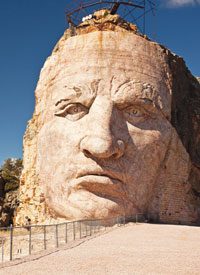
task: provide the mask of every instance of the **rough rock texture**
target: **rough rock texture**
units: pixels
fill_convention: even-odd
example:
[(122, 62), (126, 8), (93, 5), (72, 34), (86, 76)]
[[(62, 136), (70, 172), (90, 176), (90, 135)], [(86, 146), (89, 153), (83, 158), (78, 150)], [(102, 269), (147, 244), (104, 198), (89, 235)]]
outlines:
[(112, 15), (109, 10), (101, 10), (96, 12), (95, 12), (92, 19), (88, 20), (87, 20), (82, 23), (76, 28), (74, 30), (74, 34), (77, 35), (89, 33), (95, 31), (104, 31), (108, 30), (117, 31), (127, 31), (135, 33), (138, 33), (137, 26), (122, 19), (118, 14)]
[(27, 215), (33, 223), (41, 223), (54, 222), (59, 219), (77, 219), (105, 218), (118, 215), (132, 215), (139, 212), (149, 214), (153, 220), (171, 223), (197, 224), (199, 220), (199, 190), (200, 186), (199, 181), (199, 111), (200, 85), (187, 69), (183, 60), (156, 43), (150, 41), (138, 34), (136, 28), (114, 16), (103, 12), (89, 22), (85, 22), (75, 29), (67, 30), (44, 65), (36, 90), (36, 105), (34, 114), (28, 125), (24, 139), (24, 167), (20, 188), (20, 204), (16, 217), (16, 224), (23, 224)]

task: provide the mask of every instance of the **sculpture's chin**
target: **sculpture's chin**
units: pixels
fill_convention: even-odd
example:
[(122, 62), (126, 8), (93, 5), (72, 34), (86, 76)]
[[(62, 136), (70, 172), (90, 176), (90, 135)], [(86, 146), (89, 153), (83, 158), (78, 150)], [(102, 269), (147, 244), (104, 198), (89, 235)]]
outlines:
[(124, 205), (124, 201), (119, 199), (106, 197), (102, 194), (101, 196), (93, 193), (91, 193), (85, 190), (78, 190), (70, 194), (68, 198), (64, 197), (58, 201), (56, 201), (52, 198), (47, 201), (48, 206), (50, 210), (60, 217), (68, 220), (101, 219), (107, 219), (119, 216), (130, 215), (136, 214), (139, 211), (131, 204), (126, 201), (126, 205)]

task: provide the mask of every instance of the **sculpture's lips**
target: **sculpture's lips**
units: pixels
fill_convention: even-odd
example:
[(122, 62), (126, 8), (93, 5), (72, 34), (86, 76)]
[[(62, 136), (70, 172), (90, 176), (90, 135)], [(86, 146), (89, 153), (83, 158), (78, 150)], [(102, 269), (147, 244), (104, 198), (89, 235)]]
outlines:
[(79, 173), (77, 178), (73, 181), (73, 183), (71, 187), (75, 190), (84, 190), (95, 194), (102, 197), (115, 197), (120, 198), (125, 196), (125, 193), (123, 188), (123, 184), (122, 180), (115, 176), (111, 173), (103, 171), (94, 172), (94, 171), (87, 172), (85, 171), (86, 172), (81, 172)]
[(83, 183), (84, 182), (101, 184), (106, 185), (110, 185), (119, 184), (123, 183), (119, 180), (106, 175), (99, 175), (92, 174), (88, 175), (82, 176), (77, 179), (77, 182)]
[(107, 179), (109, 179), (114, 183), (123, 183), (123, 181), (121, 177), (115, 172), (102, 170), (96, 170), (92, 171), (94, 170), (90, 171), (82, 171), (78, 173), (77, 178), (78, 179), (85, 178), (86, 176), (89, 180), (89, 177), (91, 180), (94, 179), (101, 181), (103, 181)]

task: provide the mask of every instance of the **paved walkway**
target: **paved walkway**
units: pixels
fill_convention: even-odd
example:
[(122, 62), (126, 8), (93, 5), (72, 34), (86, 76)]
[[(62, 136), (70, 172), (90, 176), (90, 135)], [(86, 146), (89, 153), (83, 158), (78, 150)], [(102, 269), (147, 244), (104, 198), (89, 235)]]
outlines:
[(174, 274), (190, 274), (195, 275), (200, 274), (200, 227), (175, 226), (173, 225), (129, 224), (124, 227), (117, 228), (105, 234), (86, 240), (82, 240), (82, 243), (77, 243), (75, 247), (61, 250), (48, 255), (39, 257), (38, 259), (28, 258), (25, 263), (21, 263), (13, 262), (14, 265), (0, 269), (0, 275), (49, 275), (54, 274), (58, 275), (79, 274), (90, 275), (119, 274), (163, 274), (171, 275)]

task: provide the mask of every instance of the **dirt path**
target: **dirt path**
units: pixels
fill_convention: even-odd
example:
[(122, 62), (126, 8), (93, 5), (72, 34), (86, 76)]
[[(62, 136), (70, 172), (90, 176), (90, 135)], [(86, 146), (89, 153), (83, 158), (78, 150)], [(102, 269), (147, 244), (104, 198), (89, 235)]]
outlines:
[(200, 227), (175, 226), (171, 225), (160, 225), (142, 224), (138, 225), (131, 224), (115, 229), (108, 233), (89, 240), (85, 240), (82, 244), (75, 246), (74, 248), (61, 250), (35, 260), (27, 259), (27, 262), (15, 265), (0, 269), (0, 274), (5, 275), (24, 275), (28, 274), (32, 275), (47, 274), (49, 275), (54, 274), (58, 275), (67, 274), (89, 274), (93, 275), (104, 274), (167, 274), (193, 274), (200, 274)]

